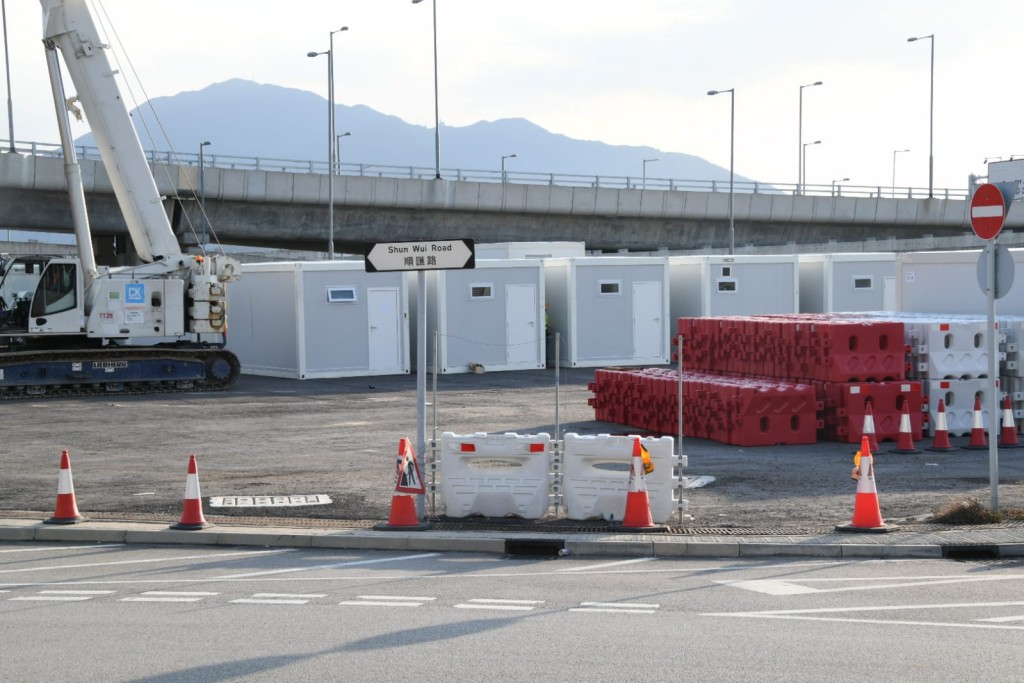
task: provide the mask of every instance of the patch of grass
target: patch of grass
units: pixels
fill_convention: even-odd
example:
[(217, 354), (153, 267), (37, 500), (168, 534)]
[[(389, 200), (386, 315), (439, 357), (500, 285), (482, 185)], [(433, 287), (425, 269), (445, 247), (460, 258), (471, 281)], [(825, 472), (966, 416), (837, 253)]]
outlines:
[[(1018, 519), (1022, 517), (1008, 517), (1001, 511), (993, 512), (973, 498), (966, 501), (952, 503), (937, 511), (933, 521), (937, 523), (956, 525), (971, 525), (990, 524), (1002, 522), (1005, 518)], [(1012, 512), (1017, 513), (1024, 512), (1018, 510)]]

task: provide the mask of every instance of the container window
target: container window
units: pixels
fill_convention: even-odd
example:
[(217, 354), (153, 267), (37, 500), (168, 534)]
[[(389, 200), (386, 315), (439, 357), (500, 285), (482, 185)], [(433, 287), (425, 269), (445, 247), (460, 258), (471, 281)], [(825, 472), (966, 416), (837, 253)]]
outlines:
[(730, 294), (738, 292), (738, 281), (734, 278), (723, 278), (725, 277), (717, 279), (717, 292)]
[(483, 299), (494, 299), (493, 288), (493, 283), (478, 284), (470, 284), (470, 300)]
[(328, 303), (349, 303), (357, 301), (357, 294), (356, 287), (352, 286), (328, 286), (326, 289), (326, 299)]
[(731, 277), (731, 267), (729, 266), (723, 266), (721, 269), (721, 275), (723, 278), (727, 278)]
[(866, 290), (874, 290), (874, 280), (873, 276), (867, 275), (862, 275), (860, 276), (853, 276), (853, 289), (857, 291)]
[(618, 296), (621, 292), (621, 281), (615, 280), (616, 281), (604, 280), (599, 282), (599, 296)]

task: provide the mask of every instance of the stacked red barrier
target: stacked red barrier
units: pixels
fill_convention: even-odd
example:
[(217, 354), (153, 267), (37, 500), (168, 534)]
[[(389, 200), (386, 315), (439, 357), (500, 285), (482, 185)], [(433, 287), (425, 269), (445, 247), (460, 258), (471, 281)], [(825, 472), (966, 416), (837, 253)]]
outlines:
[[(683, 420), (685, 434), (739, 446), (814, 444), (820, 425), (817, 415), (820, 409), (813, 385), (698, 373), (684, 373)], [(627, 425), (662, 434), (675, 434), (678, 428), (678, 377), (676, 371), (663, 369), (609, 370), (595, 371), (595, 381), (588, 386), (595, 395), (588, 403), (594, 408), (596, 419)]]
[(679, 318), (676, 331), (685, 338), (684, 369), (734, 375), (775, 377), (791, 380), (843, 382), (894, 381), (906, 377), (908, 349), (905, 344), (903, 322), (806, 314), (707, 318)]
[[(743, 446), (812, 443), (818, 438), (859, 444), (867, 403), (871, 404), (877, 440), (897, 440), (903, 405), (908, 401), (913, 439), (921, 439), (925, 420), (920, 383), (905, 381), (909, 369), (903, 322), (868, 315), (846, 314), (798, 314), (678, 319), (677, 332), (684, 337), (684, 432), (690, 435)], [(592, 389), (595, 418), (671, 435), (678, 429), (676, 371), (655, 370), (629, 371), (600, 370)]]

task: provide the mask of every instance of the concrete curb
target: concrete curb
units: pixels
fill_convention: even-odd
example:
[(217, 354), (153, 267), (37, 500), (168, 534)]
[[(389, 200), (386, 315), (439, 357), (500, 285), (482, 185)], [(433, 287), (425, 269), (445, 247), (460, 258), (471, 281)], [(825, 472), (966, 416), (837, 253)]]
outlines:
[(776, 541), (765, 537), (700, 540), (679, 536), (569, 534), (565, 535), (517, 533), (396, 532), (392, 531), (233, 527), (216, 527), (195, 531), (174, 530), (167, 524), (108, 522), (85, 522), (74, 525), (53, 526), (35, 520), (9, 519), (0, 521), (0, 541), (79, 542), (141, 544), (176, 544), (449, 552), (475, 552), (497, 554), (553, 554), (558, 551), (571, 555), (588, 556), (738, 558), (771, 558), (930, 559), (976, 554), (980, 557), (1007, 558), (1024, 557), (1024, 529), (1008, 530), (1009, 542), (990, 542), (980, 537), (977, 543), (963, 543), (963, 532), (947, 541), (900, 543), (897, 536), (870, 536), (870, 543), (863, 537), (851, 536), (841, 542), (825, 537), (780, 538)]

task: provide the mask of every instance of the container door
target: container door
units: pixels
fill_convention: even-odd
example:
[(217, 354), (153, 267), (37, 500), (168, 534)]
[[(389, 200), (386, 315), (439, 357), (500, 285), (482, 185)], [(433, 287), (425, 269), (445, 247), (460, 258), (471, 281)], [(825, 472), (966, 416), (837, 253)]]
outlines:
[(539, 339), (537, 313), (537, 289), (535, 285), (519, 285), (506, 285), (507, 361), (509, 365), (522, 364), (537, 364), (539, 355)]
[(369, 337), (369, 367), (370, 371), (383, 370), (401, 369), (399, 289), (395, 288), (367, 288)]
[(895, 277), (883, 277), (883, 311), (897, 311), (896, 300), (896, 286)]
[(662, 285), (658, 282), (634, 282), (633, 287), (633, 345), (635, 358), (653, 358), (662, 356), (663, 333), (662, 316), (663, 309), (662, 292)]

